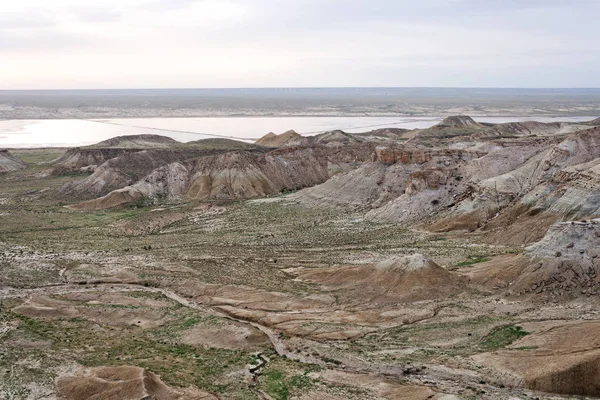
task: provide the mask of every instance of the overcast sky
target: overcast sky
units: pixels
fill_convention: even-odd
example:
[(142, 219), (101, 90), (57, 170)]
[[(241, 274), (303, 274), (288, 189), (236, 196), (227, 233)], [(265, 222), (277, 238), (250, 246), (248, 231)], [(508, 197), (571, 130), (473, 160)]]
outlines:
[(600, 87), (600, 32), (598, 28), (600, 0), (178, 0), (0, 0), (0, 89), (95, 88), (387, 86), (518, 87)]

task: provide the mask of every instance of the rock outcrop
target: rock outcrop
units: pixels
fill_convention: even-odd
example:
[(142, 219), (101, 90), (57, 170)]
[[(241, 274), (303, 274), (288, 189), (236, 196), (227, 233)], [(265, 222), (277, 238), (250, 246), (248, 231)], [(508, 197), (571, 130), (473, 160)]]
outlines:
[(556, 295), (566, 295), (597, 294), (600, 281), (600, 219), (586, 222), (577, 221), (557, 223), (550, 228), (543, 239), (527, 248), (526, 253), (531, 259), (529, 265), (513, 283), (510, 289), (516, 293), (542, 293)]
[(170, 151), (177, 151), (185, 157), (211, 154), (210, 151), (245, 150), (259, 150), (260, 146), (235, 140), (220, 138), (203, 139), (185, 143), (181, 143), (168, 137), (156, 135), (136, 135), (134, 136), (121, 136), (109, 139), (90, 146), (69, 149), (55, 163), (49, 174), (56, 175), (75, 173), (93, 173), (97, 167), (108, 161), (121, 156), (125, 156), (147, 150), (155, 150), (154, 154), (165, 154)]
[(27, 167), (25, 163), (13, 155), (7, 150), (0, 150), (0, 173), (13, 171), (23, 169)]
[[(444, 183), (437, 179), (437, 185), (420, 185), (425, 188), (436, 189), (427, 193), (429, 198), (438, 198), (439, 203), (448, 206), (447, 211), (431, 210), (436, 220), (431, 227), (435, 230), (474, 229), (484, 227), (489, 231), (499, 230), (499, 235), (515, 239), (512, 243), (518, 244), (515, 233), (505, 228), (514, 224), (519, 232), (527, 232), (522, 223), (530, 227), (535, 225), (529, 217), (534, 217), (543, 224), (537, 235), (527, 238), (525, 242), (538, 241), (550, 225), (560, 219), (573, 219), (594, 216), (598, 211), (598, 192), (594, 183), (595, 159), (599, 157), (600, 130), (596, 128), (574, 133), (557, 143), (553, 142), (527, 145), (522, 149), (512, 146), (508, 149), (493, 149), (485, 156), (464, 162), (453, 171), (455, 178), (461, 178), (460, 182), (448, 180)], [(402, 197), (381, 209), (371, 212), (374, 217), (401, 221), (407, 219), (398, 210), (410, 210), (415, 201), (427, 201), (413, 195), (411, 200)], [(495, 176), (489, 176), (504, 170), (508, 171)], [(508, 155), (509, 151), (520, 154)], [(579, 178), (583, 174), (587, 175), (585, 179)], [(501, 243), (506, 239), (500, 238)]]
[[(452, 177), (457, 166), (464, 161), (478, 157), (484, 153), (460, 150), (438, 149), (428, 149), (408, 147), (388, 146), (377, 146), (371, 157), (372, 161), (347, 174), (337, 176), (322, 184), (302, 191), (290, 197), (290, 199), (313, 205), (328, 206), (343, 206), (350, 205), (355, 208), (370, 209), (377, 209), (387, 207), (389, 202), (393, 202), (405, 195), (409, 197), (421, 191), (431, 188), (438, 189), (442, 184), (442, 180), (446, 183)], [(444, 206), (434, 202), (433, 206), (440, 207)]]

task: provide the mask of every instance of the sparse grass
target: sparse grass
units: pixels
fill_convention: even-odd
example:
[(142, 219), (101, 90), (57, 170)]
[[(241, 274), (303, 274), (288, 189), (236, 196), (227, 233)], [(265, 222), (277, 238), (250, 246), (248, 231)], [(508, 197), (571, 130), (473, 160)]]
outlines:
[[(350, 351), (354, 354), (358, 354), (369, 362), (390, 364), (415, 363), (426, 363), (446, 357), (466, 357), (481, 352), (480, 342), (500, 321), (506, 321), (505, 317), (481, 314), (471, 318), (466, 318), (451, 322), (428, 322), (398, 327), (371, 334), (359, 339), (342, 344), (338, 344), (338, 348)], [(468, 315), (475, 311), (462, 309), (462, 313)], [(444, 344), (449, 341), (455, 342), (450, 346)], [(409, 352), (404, 352), (403, 349), (413, 349)]]
[[(162, 212), (141, 203), (138, 207), (98, 212), (77, 212), (66, 209), (40, 191), (49, 186), (57, 188), (74, 177), (35, 178), (31, 175), (42, 170), (42, 166), (31, 166), (26, 170), (0, 177), (0, 196), (8, 199), (6, 203), (0, 202), (0, 214), (7, 213), (0, 225), (0, 284), (30, 287), (63, 282), (58, 273), (63, 267), (71, 278), (82, 281), (109, 276), (116, 270), (142, 279), (150, 285), (165, 287), (177, 282), (180, 294), (193, 295), (197, 284), (239, 285), (300, 296), (325, 293), (319, 286), (296, 280), (288, 268), (322, 268), (343, 264), (364, 263), (365, 258), (421, 252), (435, 259), (468, 260), (468, 265), (483, 261), (504, 249), (468, 245), (462, 240), (412, 232), (400, 224), (365, 221), (360, 213), (348, 213), (343, 210), (307, 208), (282, 202), (227, 202), (219, 213), (197, 211), (192, 203), (161, 203)], [(198, 347), (181, 344), (184, 332), (200, 324), (216, 325), (228, 322), (171, 304), (161, 308), (168, 321), (156, 328), (144, 329), (138, 327), (116, 328), (81, 318), (51, 320), (13, 316), (9, 318), (19, 327), (11, 334), (11, 340), (27, 338), (49, 343), (49, 347), (41, 350), (21, 349), (7, 341), (0, 343), (0, 349), (14, 356), (11, 362), (31, 356), (40, 361), (39, 372), (18, 371), (19, 376), (30, 375), (35, 380), (52, 382), (51, 357), (58, 362), (77, 362), (87, 365), (138, 365), (160, 374), (167, 384), (180, 387), (197, 386), (226, 398), (256, 398), (239, 374), (253, 359), (249, 352)], [(467, 356), (481, 351), (480, 342), (496, 324), (512, 322), (510, 318), (480, 315), (472, 319), (418, 324), (385, 330), (379, 335), (350, 341), (320, 343), (324, 351), (315, 352), (324, 361), (341, 364), (336, 354), (329, 353), (330, 348), (370, 362), (397, 364), (408, 361), (421, 362), (456, 356)], [(291, 398), (307, 391), (333, 391), (342, 398), (365, 398), (364, 394), (345, 386), (330, 387), (309, 376), (307, 366), (279, 357), (265, 349), (271, 359), (260, 380), (261, 388), (277, 399)], [(183, 217), (155, 233), (126, 234), (117, 228), (124, 224), (152, 222), (175, 210)], [(122, 295), (158, 301), (165, 298), (159, 293), (132, 291)], [(48, 269), (30, 272), (25, 265), (47, 265)], [(416, 347), (412, 354), (393, 353), (394, 349)], [(120, 306), (92, 305), (94, 309), (120, 310)], [(459, 338), (453, 347), (434, 344)], [(460, 315), (478, 314), (473, 309), (460, 309)]]
[[(84, 318), (60, 318), (51, 320), (4, 313), (2, 318), (6, 320), (18, 321), (18, 328), (12, 332), (10, 339), (15, 340), (28, 337), (34, 340), (48, 342), (51, 346), (47, 356), (51, 357), (55, 352), (73, 357), (78, 362), (86, 366), (106, 366), (133, 365), (143, 367), (160, 375), (167, 384), (177, 387), (195, 386), (213, 393), (219, 393), (228, 398), (237, 399), (254, 398), (247, 385), (230, 374), (243, 369), (251, 362), (251, 354), (240, 350), (231, 350), (191, 346), (177, 342), (178, 320), (191, 321), (211, 321), (217, 317), (209, 319), (193, 315), (190, 310), (178, 306), (164, 309), (164, 312), (173, 316), (173, 320), (153, 329), (129, 328), (117, 328), (91, 322)], [(46, 356), (40, 355), (41, 364), (46, 363)], [(90, 305), (114, 307), (120, 304)]]
[(10, 152), (24, 162), (28, 164), (41, 164), (48, 163), (58, 158), (63, 155), (66, 149), (60, 148), (48, 148), (44, 149), (21, 149), (11, 150)]

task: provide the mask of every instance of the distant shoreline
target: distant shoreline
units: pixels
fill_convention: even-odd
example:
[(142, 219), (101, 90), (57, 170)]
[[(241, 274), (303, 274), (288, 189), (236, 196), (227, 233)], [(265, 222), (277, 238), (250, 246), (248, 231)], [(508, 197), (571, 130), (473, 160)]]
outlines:
[[(27, 118), (8, 118), (0, 117), (0, 121), (31, 121), (62, 120), (82, 120), (97, 121), (117, 119), (175, 119), (198, 118), (216, 119), (229, 118), (237, 118), (241, 119), (254, 118), (260, 119), (271, 118), (275, 119), (288, 118), (383, 118), (415, 118), (416, 121), (426, 118), (436, 119), (454, 115), (455, 114), (415, 115), (410, 116), (402, 115), (378, 114), (349, 114), (345, 115), (335, 114), (303, 114), (261, 115), (257, 114), (251, 115), (181, 115), (174, 116), (165, 114), (167, 115), (139, 116), (107, 116), (91, 118), (85, 117), (78, 118), (72, 117), (49, 117)], [(583, 118), (588, 117), (591, 119), (597, 118), (597, 115), (580, 114), (566, 114), (560, 115), (538, 114), (523, 114), (519, 115), (511, 114), (467, 114), (471, 117), (476, 118), (548, 118), (556, 119), (559, 123), (561, 118)]]
[(263, 118), (294, 117), (377, 117), (420, 118), (459, 115), (468, 115), (477, 117), (550, 116), (579, 116), (600, 115), (600, 89), (593, 88), (553, 89), (449, 88), (278, 88), (274, 89), (242, 88), (238, 89), (129, 89), (0, 91), (0, 120), (31, 119), (92, 119), (133, 118), (244, 118), (259, 117)]

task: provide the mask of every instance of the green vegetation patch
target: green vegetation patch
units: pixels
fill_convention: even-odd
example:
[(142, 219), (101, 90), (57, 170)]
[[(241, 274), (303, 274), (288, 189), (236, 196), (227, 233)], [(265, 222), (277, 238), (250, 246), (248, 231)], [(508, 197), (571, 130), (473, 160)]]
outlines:
[[(268, 363), (260, 378), (260, 388), (275, 400), (286, 400), (297, 397), (303, 393), (315, 389), (319, 391), (328, 391), (331, 389), (320, 380), (312, 377), (310, 373), (320, 371), (322, 368), (317, 365), (299, 363), (299, 362), (278, 356), (273, 352), (268, 355), (270, 361)], [(349, 388), (340, 386), (339, 390), (345, 393)]]
[(467, 260), (453, 265), (450, 269), (455, 269), (468, 266), (474, 265), (480, 263), (491, 261), (491, 259), (486, 257), (469, 256)]
[(502, 348), (507, 346), (519, 339), (529, 334), (529, 332), (524, 331), (520, 326), (509, 324), (511, 325), (506, 325), (500, 326), (494, 329), (485, 337), (483, 339), (480, 345), (484, 350), (493, 350)]
[(289, 399), (290, 395), (290, 389), (286, 379), (284, 373), (278, 370), (271, 370), (264, 373), (263, 378), (263, 382), (266, 392), (276, 400), (285, 400)]

